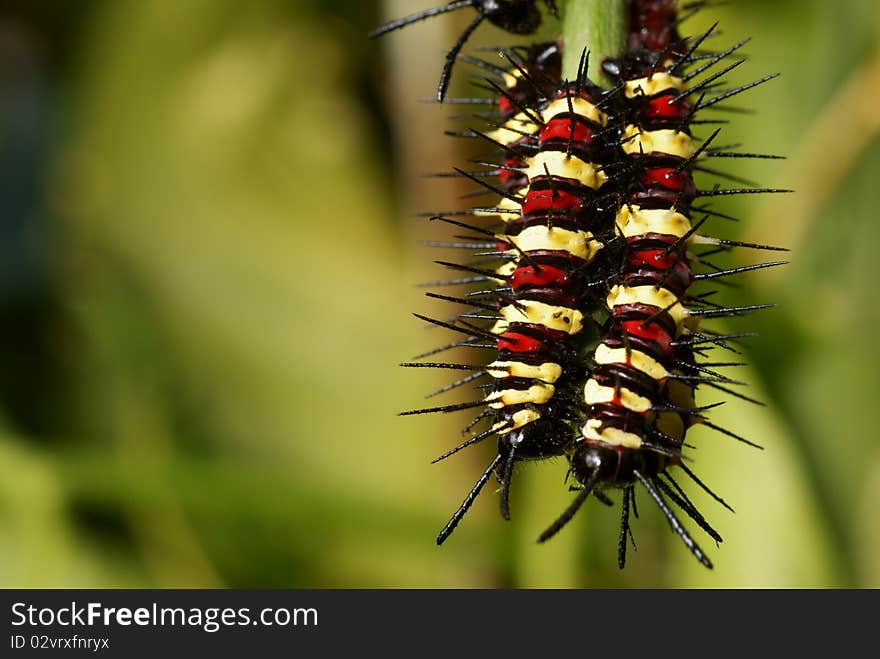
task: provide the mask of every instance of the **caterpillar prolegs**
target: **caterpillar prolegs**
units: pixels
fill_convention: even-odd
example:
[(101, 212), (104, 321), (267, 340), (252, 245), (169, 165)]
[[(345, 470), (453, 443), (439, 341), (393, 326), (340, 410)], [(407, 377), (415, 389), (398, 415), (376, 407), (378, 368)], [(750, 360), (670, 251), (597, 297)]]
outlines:
[[(697, 423), (750, 444), (744, 437), (710, 422), (710, 406), (698, 406), (695, 389), (709, 387), (748, 398), (734, 389), (741, 384), (722, 371), (731, 363), (708, 356), (713, 352), (730, 352), (739, 334), (723, 334), (702, 325), (705, 319), (740, 316), (771, 305), (729, 306), (717, 301), (716, 291), (706, 287), (744, 271), (777, 265), (778, 260), (739, 268), (718, 267), (710, 256), (734, 248), (779, 249), (708, 236), (707, 227), (726, 216), (710, 203), (710, 197), (783, 191), (756, 187), (706, 164), (713, 158), (766, 158), (719, 145), (720, 127), (702, 138), (696, 133), (718, 122), (703, 115), (773, 76), (734, 87), (720, 87), (726, 73), (744, 62), (737, 53), (745, 41), (717, 51), (706, 46), (716, 35), (716, 26), (690, 37), (680, 37), (679, 25), (704, 3), (669, 0), (629, 0), (629, 33), (623, 50), (602, 62), (602, 70), (614, 83), (604, 90), (586, 77), (587, 44), (566, 44), (583, 53), (574, 81), (562, 80), (559, 63), (561, 43), (502, 49), (505, 66), (459, 54), (454, 57), (478, 68), (495, 100), (456, 98), (448, 102), (491, 103), (492, 111), (474, 116), (484, 125), (464, 132), (491, 151), (479, 161), (483, 169), (455, 170), (498, 201), (458, 212), (434, 214), (434, 218), (467, 231), (449, 245), (471, 252), (470, 261), (440, 264), (465, 275), (438, 284), (477, 286), (461, 296), (431, 294), (459, 305), (452, 319), (421, 318), (457, 333), (460, 338), (406, 364), (471, 371), (445, 390), (476, 382), (486, 392), (473, 401), (404, 412), (408, 414), (474, 409), (480, 411), (467, 428), (471, 436), (438, 459), (494, 437), (498, 451), (436, 540), (446, 540), (492, 475), (500, 482), (500, 512), (509, 519), (509, 489), (517, 462), (564, 456), (580, 490), (568, 508), (538, 537), (541, 542), (558, 533), (591, 494), (608, 504), (608, 492), (623, 491), (617, 562), (623, 568), (637, 486), (645, 490), (691, 553), (708, 568), (712, 563), (682, 523), (681, 512), (718, 543), (722, 540), (671, 474), (677, 469), (728, 509), (687, 463), (687, 430)], [(492, 357), (472, 363), (420, 361), (431, 355), (458, 348)], [(450, 3), (475, 8), (481, 16), (490, 3)], [(502, 2), (490, 21), (504, 27)]]

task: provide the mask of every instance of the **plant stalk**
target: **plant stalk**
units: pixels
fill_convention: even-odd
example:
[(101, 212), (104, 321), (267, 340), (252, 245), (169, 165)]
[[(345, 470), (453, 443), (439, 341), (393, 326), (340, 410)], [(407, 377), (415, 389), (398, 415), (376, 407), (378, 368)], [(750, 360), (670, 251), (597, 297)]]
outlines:
[(596, 83), (606, 87), (612, 84), (601, 72), (601, 64), (603, 60), (620, 52), (624, 45), (625, 35), (627, 0), (567, 0), (562, 9), (562, 31), (565, 48), (563, 52), (563, 75), (565, 79), (572, 80), (576, 77), (581, 56), (585, 48), (589, 54), (589, 77)]

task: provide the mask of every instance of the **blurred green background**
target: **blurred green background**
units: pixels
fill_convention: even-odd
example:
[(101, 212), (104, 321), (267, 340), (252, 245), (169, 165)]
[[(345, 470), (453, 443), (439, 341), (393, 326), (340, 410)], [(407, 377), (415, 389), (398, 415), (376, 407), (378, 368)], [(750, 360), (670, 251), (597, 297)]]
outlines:
[[(412, 284), (443, 277), (431, 260), (446, 256), (416, 244), (451, 232), (415, 218), (417, 211), (461, 207), (465, 186), (420, 176), (463, 163), (462, 141), (440, 136), (450, 110), (419, 101), (432, 96), (443, 54), (469, 16), (437, 20), (370, 42), (365, 34), (385, 19), (432, 5), (434, 1), (178, 0), (0, 1), (0, 312), (4, 366), (0, 371), (0, 584), (9, 587), (875, 587), (880, 585), (880, 449), (880, 346), (873, 333), (880, 324), (877, 201), (880, 12), (874, 0), (738, 0), (708, 11), (688, 25), (693, 31), (720, 19), (724, 45), (751, 35), (739, 82), (779, 70), (783, 76), (736, 102), (759, 112), (735, 116), (722, 136), (750, 151), (786, 154), (788, 161), (733, 161), (729, 170), (797, 194), (732, 200), (726, 208), (744, 221), (713, 226), (716, 235), (791, 246), (791, 265), (745, 278), (727, 300), (779, 303), (779, 308), (730, 325), (761, 332), (748, 346), (750, 392), (768, 403), (764, 408), (733, 400), (713, 412), (713, 419), (764, 445), (763, 452), (699, 429), (692, 432), (698, 473), (738, 511), (732, 515), (692, 487), (694, 500), (726, 539), (720, 547), (699, 536), (717, 568), (710, 573), (697, 565), (647, 502), (634, 528), (638, 549), (623, 572), (616, 569), (616, 511), (592, 504), (553, 542), (538, 547), (533, 539), (568, 503), (563, 461), (522, 466), (515, 475), (512, 523), (502, 521), (490, 486), (450, 540), (438, 549), (433, 539), (490, 458), (489, 445), (431, 467), (429, 460), (457, 442), (465, 417), (395, 417), (445, 381), (445, 375), (397, 368), (397, 363), (440, 342), (440, 333), (426, 330), (409, 312), (445, 314)], [(488, 27), (478, 32), (471, 45), (510, 43)], [(463, 66), (451, 93), (469, 93)]]

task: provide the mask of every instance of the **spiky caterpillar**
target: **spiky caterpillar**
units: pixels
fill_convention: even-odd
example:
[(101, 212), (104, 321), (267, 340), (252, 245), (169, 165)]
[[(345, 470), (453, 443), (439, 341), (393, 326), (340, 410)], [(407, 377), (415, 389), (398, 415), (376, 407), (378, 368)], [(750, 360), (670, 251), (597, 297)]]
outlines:
[[(708, 567), (710, 563), (671, 509), (670, 500), (717, 540), (721, 540), (667, 472), (676, 465), (712, 494), (681, 461), (685, 432), (696, 420), (734, 436), (704, 420), (692, 397), (694, 384), (716, 386), (729, 380), (695, 358), (708, 346), (728, 347), (727, 338), (701, 331), (695, 319), (706, 316), (738, 315), (752, 309), (719, 307), (690, 289), (695, 281), (734, 274), (737, 270), (697, 273), (699, 261), (692, 252), (695, 245), (762, 247), (696, 235), (705, 218), (721, 214), (702, 207), (694, 223), (692, 203), (699, 197), (774, 190), (698, 190), (692, 176), (707, 157), (760, 157), (708, 148), (717, 132), (698, 147), (690, 132), (696, 114), (773, 76), (705, 98), (706, 94), (729, 69), (727, 60), (742, 44), (721, 52), (697, 50), (713, 30), (687, 41), (676, 33), (681, 14), (678, 3), (660, 0), (630, 2), (632, 21), (628, 50), (603, 68), (619, 83), (601, 102), (607, 131), (617, 132), (620, 146), (617, 155), (600, 168), (612, 177), (604, 186), (618, 192), (618, 208), (595, 226), (604, 260), (590, 259), (580, 273), (584, 319), (600, 307), (588, 285), (605, 279), (611, 291), (604, 306), (609, 319), (591, 359), (583, 356), (581, 331), (574, 334), (577, 357), (528, 364), (516, 349), (499, 369), (492, 368), (493, 392), (477, 402), (422, 411), (440, 411), (487, 406), (477, 420), (492, 416), (494, 424), (449, 453), (500, 433), (498, 453), (439, 537), (440, 542), (450, 533), (493, 472), (502, 483), (502, 512), (507, 516), (507, 497), (514, 460), (569, 453), (570, 468), (584, 488), (561, 517), (540, 538), (547, 539), (567, 522), (591, 492), (607, 503), (603, 490), (617, 486), (624, 490), (618, 562), (623, 566), (635, 483), (641, 482), (693, 554)], [(526, 216), (524, 202), (540, 177), (535, 132), (546, 124), (543, 105), (516, 97), (510, 84), (500, 90), (499, 117), (491, 131), (470, 133), (498, 145), (506, 155), (495, 187), (476, 181), (503, 195), (494, 209), (474, 209), (467, 214), (495, 217), (500, 227), (491, 231), (466, 225), (494, 241), (509, 261), (499, 269), (481, 272), (483, 277), (507, 284), (513, 273), (536, 258), (515, 244), (517, 213)], [(473, 347), (494, 339), (498, 349), (510, 324), (476, 330), (460, 322), (453, 329), (469, 333), (462, 345)], [(510, 363), (520, 368), (548, 365), (559, 367), (555, 382), (548, 382), (548, 369), (537, 368), (526, 379), (509, 372)], [(498, 288), (486, 294), (484, 314), (515, 297), (510, 286), (507, 300)], [(578, 382), (579, 396), (571, 397), (571, 385), (561, 386), (563, 376)], [(553, 339), (553, 347), (566, 347), (566, 336), (552, 337), (546, 325), (544, 335)], [(522, 302), (533, 302), (534, 289), (522, 288)], [(503, 436), (522, 429), (523, 437), (516, 443)], [(549, 417), (554, 422), (552, 430), (538, 432)], [(617, 270), (607, 265), (615, 260), (624, 264)], [(575, 141), (573, 124), (565, 141)], [(553, 294), (569, 294), (561, 285)], [(577, 432), (568, 424), (577, 417)], [(701, 3), (681, 4), (687, 10)], [(558, 277), (561, 283), (573, 270)]]
[[(503, 196), (495, 208), (471, 212), (500, 220), (502, 229), (492, 232), (469, 224), (469, 228), (493, 237), (503, 263), (488, 276), (501, 284), (468, 300), (486, 311), (498, 310), (492, 326), (470, 336), (495, 339), (496, 357), (483, 371), (495, 380), (490, 393), (472, 406), (485, 405), (492, 416), (490, 427), (442, 457), (494, 435), (498, 437), (497, 454), (438, 537), (438, 543), (448, 537), (493, 472), (502, 484), (501, 507), (503, 516), (509, 519), (508, 496), (513, 466), (516, 461), (560, 456), (570, 448), (578, 392), (584, 379), (581, 333), (592, 325), (591, 314), (599, 304), (595, 286), (603, 281), (590, 282), (593, 261), (604, 246), (601, 232), (608, 233), (614, 197), (601, 189), (608, 181), (602, 167), (608, 156), (606, 116), (595, 103), (601, 96), (600, 90), (587, 80), (583, 67), (575, 83), (560, 85), (551, 98), (530, 109), (506, 90), (501, 96), (521, 110), (485, 137), (504, 149), (506, 176), (497, 188), (470, 174), (463, 174)], [(460, 410), (460, 406), (449, 406), (411, 412)], [(532, 77), (522, 69), (518, 69), (524, 81)], [(434, 320), (430, 321), (455, 329), (463, 328)], [(469, 266), (446, 265), (472, 271)]]
[[(687, 42), (678, 35), (678, 3), (668, 0), (631, 1), (631, 28), (628, 51), (619, 59), (606, 62), (605, 70), (617, 79), (617, 127), (620, 132), (622, 202), (614, 222), (622, 240), (621, 271), (611, 279), (607, 303), (609, 318), (593, 357), (595, 366), (584, 387), (585, 421), (570, 457), (570, 469), (583, 488), (569, 507), (539, 538), (543, 542), (568, 522), (592, 491), (616, 487), (624, 490), (618, 553), (619, 566), (624, 566), (635, 483), (641, 483), (663, 512), (674, 531), (702, 564), (711, 568), (711, 562), (673, 512), (670, 501), (717, 541), (722, 539), (690, 501), (668, 471), (676, 465), (726, 507), (681, 460), (685, 435), (690, 426), (703, 420), (703, 411), (694, 402), (695, 385), (732, 381), (698, 362), (695, 355), (706, 351), (697, 345), (707, 337), (699, 328), (700, 317), (738, 315), (752, 309), (722, 307), (693, 292), (692, 285), (698, 280), (727, 276), (746, 269), (771, 266), (777, 263), (697, 274), (694, 269), (702, 260), (689, 249), (695, 245), (725, 242), (696, 233), (707, 216), (693, 223), (695, 199), (720, 193), (772, 192), (776, 190), (732, 189), (698, 190), (693, 178), (718, 131), (698, 147), (689, 128), (697, 112), (708, 105), (700, 93), (739, 61), (727, 67), (723, 63), (741, 44), (722, 52), (695, 54), (697, 48), (715, 29)], [(725, 347), (725, 337), (714, 337), (714, 344)], [(700, 74), (707, 75), (699, 82), (691, 82)]]

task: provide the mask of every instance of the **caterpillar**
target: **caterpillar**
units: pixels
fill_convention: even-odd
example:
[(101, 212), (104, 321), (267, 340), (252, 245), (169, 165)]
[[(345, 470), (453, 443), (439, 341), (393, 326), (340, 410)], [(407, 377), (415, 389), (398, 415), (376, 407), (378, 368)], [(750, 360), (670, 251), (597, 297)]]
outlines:
[[(474, 9), (478, 14), (463, 31), (446, 55), (438, 85), (436, 96), (438, 102), (443, 102), (449, 85), (453, 66), (456, 61), (463, 46), (482, 22), (486, 21), (512, 34), (523, 35), (533, 34), (540, 26), (542, 19), (541, 13), (536, 0), (456, 0), (446, 5), (426, 10), (398, 19), (390, 21), (375, 29), (369, 34), (370, 38), (376, 38), (390, 32), (432, 17), (466, 8)], [(558, 18), (558, 11), (554, 0), (543, 0), (549, 13)]]
[[(463, 448), (494, 435), (498, 438), (497, 454), (438, 536), (438, 545), (450, 535), (494, 471), (501, 485), (501, 513), (509, 519), (509, 488), (515, 461), (561, 456), (569, 448), (572, 405), (582, 378), (577, 340), (594, 300), (584, 275), (604, 244), (590, 230), (607, 224), (596, 205), (597, 192), (607, 180), (594, 160), (603, 161), (606, 148), (601, 138), (607, 117), (591, 102), (602, 93), (581, 74), (575, 83), (563, 85), (538, 109), (530, 110), (521, 105), (522, 95), (503, 91), (501, 98), (523, 109), (486, 137), (506, 152), (505, 167), (498, 172), (502, 182), (496, 188), (465, 172), (483, 186), (502, 195), (497, 207), (472, 212), (497, 219), (503, 228), (497, 232), (453, 222), (493, 238), (502, 264), (493, 271), (478, 271), (470, 266), (442, 263), (449, 267), (476, 273), (501, 283), (469, 300), (444, 298), (468, 304), (479, 303), (492, 325), (485, 330), (454, 326), (432, 318), (427, 321), (470, 334), (468, 339), (493, 339), (497, 358), (477, 373), (489, 375), (494, 381), (490, 394), (466, 407), (486, 406), (483, 413), (493, 417), (490, 427), (439, 458), (445, 458)], [(448, 411), (462, 406), (450, 406), (402, 413)], [(521, 82), (532, 78), (524, 69), (519, 69)], [(517, 89), (516, 77), (509, 78), (508, 90)], [(502, 116), (506, 116), (505, 104), (500, 103)], [(431, 364), (438, 367), (455, 367), (451, 364)]]
[[(686, 39), (678, 33), (681, 22), (705, 3), (673, 0), (628, 0), (629, 28), (625, 50), (601, 63), (614, 86), (604, 91), (586, 77), (586, 48), (573, 83), (560, 79), (560, 43), (500, 50), (513, 67), (508, 69), (458, 53), (470, 34), (467, 30), (447, 57), (438, 97), (444, 97), (452, 61), (463, 60), (486, 72), (485, 85), (496, 98), (458, 98), (447, 102), (492, 104), (494, 112), (478, 116), (489, 128), (456, 133), (490, 143), (501, 162), (479, 161), (490, 170), (454, 171), (501, 199), (493, 206), (431, 214), (433, 218), (470, 231), (457, 242), (435, 244), (473, 251), (474, 263), (437, 262), (469, 276), (434, 285), (482, 284), (466, 296), (428, 295), (468, 307), (449, 320), (416, 316), (466, 336), (415, 358), (404, 366), (466, 370), (471, 374), (434, 393), (444, 392), (487, 376), (486, 394), (470, 402), (406, 411), (402, 415), (481, 409), (464, 433), (486, 420), (488, 426), (438, 458), (435, 462), (494, 436), (498, 451), (437, 537), (438, 545), (451, 535), (493, 473), (500, 484), (501, 515), (510, 519), (509, 492), (515, 463), (564, 456), (580, 491), (557, 519), (537, 539), (542, 543), (560, 532), (590, 495), (611, 506), (608, 491), (623, 490), (617, 564), (625, 565), (637, 484), (644, 488), (690, 553), (708, 569), (713, 564), (676, 514), (676, 507), (718, 543), (723, 541), (671, 474), (675, 467), (724, 507), (733, 510), (685, 464), (687, 430), (696, 423), (753, 446), (758, 445), (708, 420), (706, 413), (713, 405), (697, 407), (695, 390), (702, 385), (752, 400), (728, 387), (743, 384), (717, 370), (737, 363), (704, 361), (712, 348), (737, 352), (730, 343), (746, 334), (723, 334), (701, 327), (702, 319), (741, 316), (773, 305), (726, 306), (713, 300), (714, 291), (698, 291), (697, 284), (783, 263), (779, 260), (736, 268), (717, 267), (708, 256), (735, 248), (778, 250), (782, 248), (711, 237), (701, 230), (710, 218), (729, 218), (704, 200), (726, 195), (789, 192), (755, 185), (705, 165), (709, 158), (775, 158), (714, 145), (720, 128), (701, 141), (692, 133), (695, 126), (714, 123), (697, 115), (776, 76), (772, 75), (729, 89), (718, 89), (720, 79), (745, 61), (736, 55), (746, 40), (720, 51), (703, 48), (718, 26)], [(480, 13), (473, 27), (486, 18), (502, 26), (519, 10), (537, 10), (536, 3), (451, 3), (435, 13), (471, 6)], [(488, 365), (417, 361), (446, 350), (459, 347), (495, 351)], [(744, 183), (745, 187), (698, 186), (695, 174)], [(382, 26), (389, 31), (435, 14), (425, 12)]]
[[(713, 103), (701, 94), (719, 77), (742, 62), (738, 60), (716, 72), (711, 71), (739, 49), (743, 42), (721, 52), (702, 54), (706, 60), (690, 72), (697, 47), (713, 34), (715, 26), (689, 42), (679, 37), (677, 3), (670, 0), (631, 1), (630, 49), (619, 59), (606, 62), (604, 69), (618, 81), (618, 125), (624, 170), (621, 177), (622, 197), (614, 222), (622, 241), (621, 270), (611, 279), (607, 302), (609, 318), (593, 356), (594, 368), (584, 387), (585, 420), (570, 456), (570, 470), (582, 488), (569, 507), (538, 539), (548, 540), (568, 522), (594, 489), (623, 488), (623, 497), (618, 548), (618, 566), (624, 567), (635, 483), (641, 483), (693, 556), (709, 569), (712, 563), (672, 510), (671, 501), (718, 543), (723, 539), (696, 508), (669, 472), (676, 466), (718, 502), (730, 509), (681, 459), (688, 427), (706, 421), (703, 414), (708, 407), (696, 407), (693, 389), (699, 384), (736, 383), (695, 358), (711, 347), (728, 347), (729, 337), (708, 334), (700, 330), (700, 318), (736, 316), (769, 306), (727, 307), (710, 301), (710, 293), (694, 294), (691, 286), (700, 280), (717, 279), (753, 269), (776, 266), (782, 262), (697, 273), (694, 268), (704, 260), (690, 251), (699, 244), (772, 248), (711, 238), (697, 233), (712, 211), (695, 207), (695, 199), (723, 194), (778, 192), (782, 190), (749, 188), (699, 189), (693, 179), (694, 170), (724, 176), (700, 165), (705, 158), (723, 154), (710, 148), (718, 130), (699, 146), (689, 129), (695, 115)], [(753, 82), (714, 98), (725, 98), (755, 86)], [(697, 223), (692, 219), (695, 212), (706, 213)], [(691, 81), (704, 72), (708, 76), (699, 82)]]

